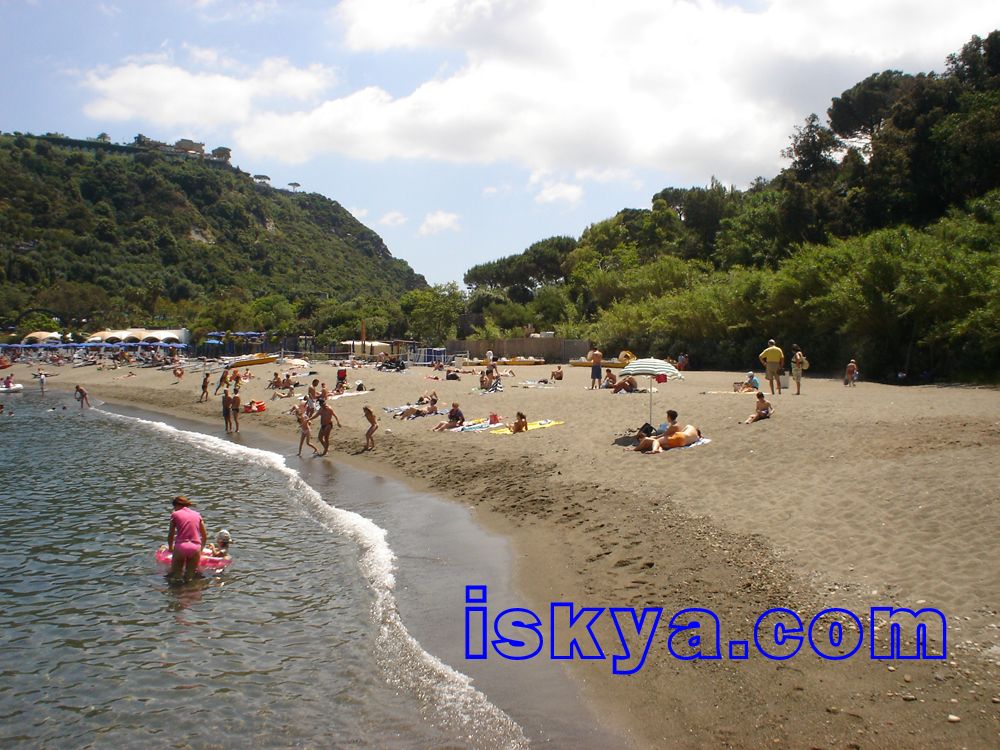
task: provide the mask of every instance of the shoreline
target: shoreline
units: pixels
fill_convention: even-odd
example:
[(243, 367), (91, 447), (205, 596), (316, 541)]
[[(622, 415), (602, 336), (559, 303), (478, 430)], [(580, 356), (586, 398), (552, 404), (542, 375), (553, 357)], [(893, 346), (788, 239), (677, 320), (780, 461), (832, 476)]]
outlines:
[[(733, 374), (688, 372), (686, 381), (659, 386), (653, 422), (669, 405), (702, 428), (714, 444), (655, 456), (622, 454), (620, 433), (647, 420), (650, 397), (584, 391), (585, 375), (567, 367), (564, 383), (553, 389), (514, 388), (522, 377), (546, 377), (537, 367), (519, 369), (500, 394), (472, 394), (470, 377), (459, 383), (426, 380), (422, 371), (401, 374), (352, 369), (349, 380), (361, 378), (376, 390), (332, 403), (345, 426), (330, 442), (337, 461), (464, 504), (485, 528), (508, 536), (514, 545), (516, 586), (540, 612), (557, 600), (595, 607), (663, 607), (664, 618), (689, 606), (716, 611), (728, 636), (773, 605), (812, 612), (835, 605), (863, 613), (872, 604), (937, 606), (949, 616), (949, 661), (893, 662), (898, 670), (860, 656), (836, 663), (801, 654), (786, 663), (763, 659), (681, 662), (670, 655), (661, 632), (640, 672), (628, 677), (612, 675), (608, 661), (572, 661), (571, 672), (602, 719), (629, 739), (632, 746), (834, 747), (864, 738), (860, 746), (913, 747), (989, 746), (999, 734), (997, 620), (999, 580), (997, 566), (998, 506), (992, 480), (1000, 431), (991, 416), (1000, 402), (995, 391), (873, 385), (844, 389), (837, 380), (805, 379), (802, 397), (776, 396), (777, 413), (768, 424), (737, 425), (753, 407), (747, 398), (724, 392)], [(172, 373), (138, 369), (136, 378), (114, 381), (119, 372), (61, 369), (60, 389), (79, 382), (99, 398), (212, 424), (219, 399), (196, 405), (201, 377), (193, 371), (176, 387)], [(567, 424), (522, 435), (431, 434), (432, 417), (402, 423), (387, 418), (379, 407), (410, 402), (426, 388), (436, 388), (444, 403), (459, 399), (468, 418), (523, 409), (531, 419), (557, 419)], [(294, 440), (295, 424), (270, 410), (261, 415), (243, 415), (243, 424)], [(376, 451), (364, 455), (362, 405), (368, 403), (381, 418)], [(266, 367), (242, 394), (266, 401)], [(315, 377), (332, 383), (336, 369), (321, 364)], [(959, 424), (942, 443), (940, 425)]]

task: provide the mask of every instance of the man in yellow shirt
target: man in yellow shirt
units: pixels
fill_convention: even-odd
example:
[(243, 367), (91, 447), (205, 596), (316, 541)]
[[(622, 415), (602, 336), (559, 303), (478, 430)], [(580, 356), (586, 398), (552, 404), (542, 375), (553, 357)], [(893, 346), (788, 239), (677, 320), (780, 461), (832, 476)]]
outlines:
[(784, 355), (782, 349), (776, 346), (774, 339), (768, 341), (768, 347), (759, 355), (759, 359), (766, 369), (765, 377), (769, 381), (772, 395), (774, 394), (775, 382), (777, 382), (778, 391), (778, 395), (782, 394), (779, 373), (784, 364)]

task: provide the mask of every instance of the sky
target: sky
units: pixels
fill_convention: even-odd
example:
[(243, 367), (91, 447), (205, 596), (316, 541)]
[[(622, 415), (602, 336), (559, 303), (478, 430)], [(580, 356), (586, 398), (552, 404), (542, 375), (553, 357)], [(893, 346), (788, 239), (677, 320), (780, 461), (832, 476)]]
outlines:
[(337, 201), (383, 238), (391, 251), (434, 284), (457, 281), (474, 265), (521, 252), (534, 242), (556, 235), (575, 236), (624, 208), (648, 208), (659, 189), (724, 183), (744, 190), (757, 176), (772, 177), (788, 164), (779, 154), (811, 112), (824, 118), (831, 99), (873, 73), (892, 68), (909, 73), (944, 71), (946, 58), (976, 34), (983, 37), (1000, 25), (997, 0), (342, 0), (165, 0), (147, 1), (0, 0), (0, 131), (92, 137), (106, 131), (115, 142), (131, 142), (138, 132), (168, 143), (185, 138), (232, 149), (232, 163), (250, 174), (267, 174), (276, 188), (294, 183)]

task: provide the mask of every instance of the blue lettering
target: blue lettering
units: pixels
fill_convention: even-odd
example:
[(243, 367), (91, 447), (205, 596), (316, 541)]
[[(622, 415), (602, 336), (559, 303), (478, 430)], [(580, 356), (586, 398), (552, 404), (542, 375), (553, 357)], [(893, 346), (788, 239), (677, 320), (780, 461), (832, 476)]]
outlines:
[[(674, 631), (668, 641), (668, 647), (671, 653), (675, 658), (689, 660), (697, 658), (710, 659), (720, 659), (720, 651), (719, 632), (721, 627), (717, 617), (711, 610), (696, 608), (689, 608), (676, 613), (670, 621), (669, 626)], [(686, 649), (694, 650), (688, 655), (680, 655), (674, 649), (674, 639), (687, 631), (699, 631), (687, 635)], [(694, 615), (707, 616), (714, 625), (714, 635), (702, 635), (703, 622)], [(714, 651), (706, 654), (703, 649), (714, 644)], [(688, 623), (681, 626), (681, 622)]]
[[(810, 645), (815, 652), (822, 657), (829, 660), (841, 660), (853, 656), (861, 646), (862, 638), (862, 625), (859, 619), (851, 612), (844, 609), (835, 608), (825, 610), (817, 614), (810, 622), (808, 638)], [(819, 648), (814, 637), (817, 628), (822, 629), (822, 624), (819, 620), (825, 616), (833, 617), (834, 613), (843, 614), (856, 624), (858, 632), (857, 641), (852, 649), (846, 654), (827, 654)], [(834, 618), (827, 630), (827, 639), (832, 647), (840, 648), (844, 638), (844, 631), (842, 623)]]
[[(550, 630), (550, 643), (551, 659), (572, 659), (575, 652), (581, 659), (604, 659), (605, 655), (591, 629), (593, 625), (603, 612), (605, 608), (582, 608), (574, 615), (574, 603), (551, 603), (550, 608), (551, 613)], [(585, 655), (576, 637), (584, 635), (580, 630), (579, 625), (583, 625), (589, 640), (585, 647), (588, 655)], [(557, 649), (557, 639), (561, 645), (571, 635), (567, 650)], [(560, 625), (560, 638), (556, 638), (557, 621)], [(583, 621), (584, 614), (592, 614), (589, 620)], [(563, 624), (568, 618), (568, 625)]]
[[(798, 653), (802, 645), (802, 637), (787, 634), (802, 633), (802, 622), (798, 615), (790, 610), (781, 608), (776, 608), (767, 611), (760, 616), (756, 622), (754, 630), (754, 639), (758, 650), (765, 656), (771, 659), (778, 660), (788, 659)], [(780, 618), (773, 627), (773, 645), (782, 646), (787, 642), (796, 644), (794, 650), (783, 655), (771, 653), (761, 645), (760, 634), (764, 621), (771, 615), (786, 615), (785, 620), (792, 619), (798, 627), (788, 628)]]
[[(465, 658), (470, 659), (487, 659), (487, 632), (486, 625), (488, 616), (487, 607), (467, 607), (465, 609)], [(487, 586), (466, 586), (466, 603), (487, 603)]]
[[(618, 633), (624, 656), (613, 655), (613, 674), (632, 674), (638, 671), (643, 666), (654, 635), (662, 614), (662, 608), (643, 608), (642, 618), (638, 620), (634, 608), (611, 608), (611, 613)], [(633, 652), (628, 644), (633, 634), (637, 643), (646, 642), (641, 655), (637, 660), (632, 657)], [(623, 620), (629, 627), (629, 636), (623, 628)], [(651, 612), (653, 616), (647, 626), (647, 616)], [(627, 620), (623, 617), (626, 613), (630, 616)]]
[[(497, 653), (507, 659), (516, 660), (530, 659), (539, 653), (543, 645), (543, 638), (539, 629), (541, 622), (532, 611), (522, 608), (511, 608), (499, 614), (494, 622), (494, 631), (497, 637), (492, 644)], [(523, 640), (514, 637), (516, 630), (519, 635), (523, 630)]]
[[(891, 607), (872, 607), (870, 611), (872, 635), (871, 652), (871, 659), (947, 659), (947, 625), (945, 616), (937, 609), (926, 608), (915, 611), (908, 609), (895, 609)], [(877, 614), (881, 614), (890, 622), (889, 633), (889, 651), (877, 653), (877, 642), (874, 637)], [(903, 654), (901, 647), (903, 643), (901, 619), (906, 622), (914, 646), (912, 654)], [(941, 644), (940, 653), (928, 653), (928, 625), (932, 626), (934, 633)], [(915, 630), (911, 627), (915, 624)]]

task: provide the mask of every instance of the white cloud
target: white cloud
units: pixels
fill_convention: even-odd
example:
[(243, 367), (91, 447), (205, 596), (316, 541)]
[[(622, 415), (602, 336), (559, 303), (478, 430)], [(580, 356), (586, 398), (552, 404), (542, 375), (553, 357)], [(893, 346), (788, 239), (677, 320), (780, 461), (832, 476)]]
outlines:
[(428, 213), (419, 231), (421, 235), (427, 235), (436, 234), (444, 230), (460, 231), (461, 228), (458, 222), (459, 218), (459, 214), (449, 213), (441, 210), (432, 213)]
[(385, 213), (380, 219), (378, 223), (385, 226), (394, 227), (400, 226), (408, 221), (407, 217), (404, 216), (402, 212), (395, 210)]
[[(213, 76), (166, 65), (131, 65), (92, 73), (87, 82), (100, 96), (86, 110), (93, 117), (144, 117), (161, 124), (233, 125), (235, 145), (242, 153), (297, 163), (329, 151), (364, 160), (411, 159), (484, 164), (513, 162), (530, 169), (575, 174), (576, 185), (564, 178), (540, 187), (536, 200), (578, 201), (586, 181), (634, 180), (636, 171), (655, 170), (703, 185), (713, 173), (725, 183), (745, 184), (759, 174), (772, 174), (784, 163), (779, 155), (793, 129), (811, 112), (824, 113), (830, 98), (872, 73), (891, 67), (916, 72), (936, 69), (974, 33), (984, 34), (996, 26), (995, 0), (921, 0), (759, 0), (744, 7), (716, 0), (413, 0), (342, 0), (332, 13), (348, 52), (345, 65), (362, 64), (375, 53), (393, 51), (405, 62), (405, 53), (462, 55), (462, 66), (440, 68), (403, 96), (391, 94), (399, 80), (375, 77), (367, 86), (315, 104), (309, 101), (332, 83), (332, 71), (319, 65), (300, 70), (281, 60), (282, 71), (267, 70), (268, 62), (250, 75)], [(244, 3), (201, 0), (199, 7), (213, 12), (241, 7), (246, 13), (267, 12), (273, 3)], [(263, 97), (281, 94), (307, 103), (297, 109), (274, 104)]]
[(185, 125), (203, 129), (246, 122), (251, 118), (260, 101), (272, 97), (306, 100), (321, 92), (333, 83), (334, 71), (317, 63), (301, 70), (282, 58), (268, 58), (261, 63), (257, 70), (242, 78), (207, 72), (190, 72), (180, 67), (163, 62), (144, 63), (130, 62), (112, 70), (96, 69), (86, 76), (84, 84), (97, 93), (99, 97), (85, 106), (84, 113), (93, 118), (115, 120), (141, 119), (163, 126)]
[(105, 15), (111, 18), (115, 17), (120, 12), (120, 8), (114, 5), (107, 4), (100, 2), (97, 7), (100, 12)]
[(267, 19), (280, 11), (280, 6), (277, 0), (194, 0), (194, 6), (199, 9), (199, 16), (204, 20), (212, 22), (238, 20), (257, 22)]
[(546, 203), (563, 202), (573, 205), (577, 204), (582, 198), (584, 191), (582, 186), (561, 182), (552, 182), (544, 185), (544, 186), (535, 197), (535, 201), (542, 204)]
[(242, 70), (244, 66), (241, 65), (239, 61), (225, 54), (222, 50), (211, 48), (200, 47), (184, 43), (182, 46), (188, 54), (193, 62), (200, 67), (227, 70)]
[(537, 190), (534, 201), (541, 204), (562, 202), (574, 206), (582, 199), (584, 192), (582, 185), (568, 183), (555, 177), (550, 170), (540, 169), (535, 171), (530, 175), (527, 190)]
[(357, 219), (361, 220), (368, 214), (368, 210), (366, 209), (349, 206), (347, 209), (349, 213)]

